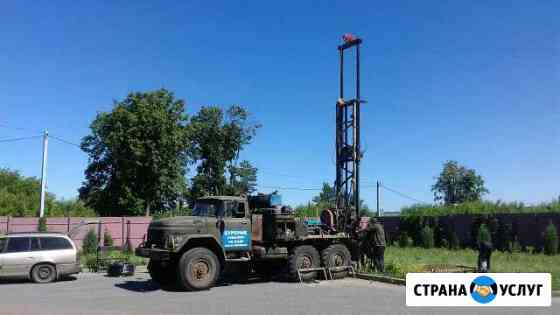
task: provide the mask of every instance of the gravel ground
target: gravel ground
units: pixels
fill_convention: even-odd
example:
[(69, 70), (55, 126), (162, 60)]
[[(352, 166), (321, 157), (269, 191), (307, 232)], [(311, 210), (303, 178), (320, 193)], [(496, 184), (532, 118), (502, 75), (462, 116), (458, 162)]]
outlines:
[(348, 279), (307, 284), (272, 282), (261, 282), (246, 284), (225, 284), (208, 291), (198, 292), (180, 292), (172, 290), (164, 290), (150, 281), (148, 274), (140, 273), (132, 277), (122, 278), (110, 278), (100, 274), (83, 273), (73, 279), (42, 285), (24, 282), (3, 282), (0, 286), (0, 315), (49, 314), (103, 314), (233, 314), (255, 315), (268, 314), (322, 314), (417, 314), (467, 314), (487, 312), (494, 314), (560, 314), (560, 299), (554, 298), (552, 308), (496, 308), (489, 309), (456, 308), (406, 308), (405, 303), (405, 287), (356, 279)]

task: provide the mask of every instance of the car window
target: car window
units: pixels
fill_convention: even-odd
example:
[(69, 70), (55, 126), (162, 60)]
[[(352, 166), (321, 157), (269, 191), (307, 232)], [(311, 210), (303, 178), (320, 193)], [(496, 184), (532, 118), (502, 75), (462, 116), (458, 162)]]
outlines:
[(59, 237), (41, 237), (40, 240), (42, 250), (50, 250), (67, 249), (71, 249), (73, 248), (71, 244), (67, 239)]
[(33, 251), (37, 251), (41, 249), (39, 243), (39, 239), (36, 237), (32, 238), (31, 237), (31, 241), (30, 250)]
[(6, 243), (7, 243), (7, 239), (5, 238), (0, 238), (0, 253), (2, 253), (4, 251)]
[(226, 217), (237, 218), (244, 218), (245, 214), (244, 203), (236, 201), (231, 201), (226, 203)]
[(9, 239), (8, 244), (6, 251), (6, 252), (10, 253), (21, 252), (29, 251), (30, 239), (29, 237), (13, 237)]

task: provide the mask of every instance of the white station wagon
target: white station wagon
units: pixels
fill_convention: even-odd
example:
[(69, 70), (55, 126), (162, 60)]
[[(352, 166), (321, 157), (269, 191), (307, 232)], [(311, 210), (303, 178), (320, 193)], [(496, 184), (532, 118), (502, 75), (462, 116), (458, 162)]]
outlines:
[(72, 240), (66, 234), (50, 233), (11, 233), (0, 237), (0, 278), (27, 278), (38, 283), (45, 283), (54, 281), (68, 275), (80, 273), (81, 269), (79, 261), (78, 251)]

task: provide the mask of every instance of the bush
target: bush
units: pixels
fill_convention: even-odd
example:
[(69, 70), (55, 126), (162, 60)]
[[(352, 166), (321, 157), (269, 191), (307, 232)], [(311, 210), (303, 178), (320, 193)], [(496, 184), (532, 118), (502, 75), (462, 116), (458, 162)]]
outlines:
[(107, 229), (105, 229), (103, 239), (103, 245), (106, 247), (110, 247), (114, 246), (114, 242), (111, 235)]
[(422, 229), (420, 233), (420, 245), (425, 248), (433, 248), (434, 246), (434, 235), (433, 230), (430, 226), (426, 225)]
[(559, 243), (557, 230), (555, 226), (551, 221), (545, 230), (544, 237), (544, 253), (547, 255), (553, 255), (557, 254), (558, 251), (558, 247)]
[(456, 233), (455, 232), (451, 232), (449, 238), (449, 248), (453, 250), (456, 250), (460, 248), (460, 242), (458, 237)]
[(398, 243), (399, 247), (407, 247), (408, 244), (407, 239), (409, 238), (407, 233), (406, 232), (402, 232), (399, 237)]
[(481, 224), (478, 230), (477, 239), (477, 244), (479, 245), (483, 242), (488, 242), (492, 243), (492, 239), (491, 234), (486, 224)]
[(46, 217), (40, 217), (38, 221), (38, 227), (37, 231), (40, 232), (48, 232), (47, 221)]
[(92, 229), (90, 229), (86, 235), (83, 241), (82, 248), (83, 253), (87, 255), (87, 254), (91, 254), (96, 252), (97, 251), (98, 243), (97, 236), (96, 232)]

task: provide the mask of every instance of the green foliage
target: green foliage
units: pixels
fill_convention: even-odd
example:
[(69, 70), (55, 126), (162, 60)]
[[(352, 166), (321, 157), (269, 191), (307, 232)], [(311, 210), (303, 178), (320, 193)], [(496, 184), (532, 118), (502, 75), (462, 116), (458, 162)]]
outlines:
[(484, 181), (482, 177), (476, 174), (475, 170), (466, 168), (460, 165), (455, 161), (448, 161), (444, 163), (443, 169), (432, 188), (435, 202), (442, 200), (445, 205), (450, 205), (457, 204), (469, 201), (476, 201), (481, 199), (481, 196), (489, 192), (484, 186)]
[(257, 179), (257, 168), (253, 167), (248, 160), (244, 160), (237, 166), (229, 166), (229, 173), (230, 175), (229, 180), (229, 184), (227, 187), (229, 191), (225, 192), (229, 195), (248, 195), (253, 193), (256, 191)]
[(112, 237), (110, 233), (107, 229), (104, 230), (103, 241), (103, 246), (110, 247), (114, 246), (114, 242)]
[(471, 202), (466, 202), (454, 205), (443, 205), (415, 204), (401, 209), (401, 214), (405, 216), (438, 216), (464, 214), (489, 214), (487, 215), (505, 213), (560, 213), (560, 203), (557, 201), (543, 203), (536, 205), (528, 206), (519, 202), (513, 202), (505, 203), (501, 201), (491, 202), (493, 201), (473, 201)]
[(545, 230), (544, 235), (544, 253), (548, 255), (553, 255), (557, 254), (558, 250), (559, 243), (558, 234), (557, 230), (555, 226), (551, 221)]
[(306, 205), (300, 205), (296, 206), (294, 210), (295, 212), (296, 217), (301, 217), (299, 218), (308, 217), (316, 217), (320, 216), (321, 212), (325, 208), (319, 208), (321, 207), (316, 204), (309, 203)]
[[(25, 177), (18, 172), (8, 169), (0, 168), (0, 216), (13, 216), (17, 217), (32, 216), (37, 216), (40, 202), (40, 180), (34, 177)], [(86, 207), (82, 202), (74, 200), (57, 200), (55, 195), (47, 192), (45, 200), (45, 216), (96, 216), (95, 212), (90, 208)]]
[(321, 209), (334, 208), (335, 206), (336, 199), (336, 195), (335, 188), (330, 185), (327, 183), (323, 183), (322, 190), (319, 194), (319, 195), (314, 197), (312, 200), (315, 204), (317, 204)]
[(430, 226), (426, 225), (421, 229), (420, 236), (420, 245), (424, 248), (430, 248), (434, 247), (434, 235), (433, 230)]
[(47, 227), (47, 221), (46, 217), (40, 217), (38, 221), (38, 232), (47, 232), (48, 228)]
[(457, 235), (453, 230), (449, 235), (449, 248), (453, 250), (456, 250), (460, 248), (461, 246), (460, 241)]
[[(226, 183), (225, 172), (227, 166), (232, 166), (234, 160), (238, 157), (241, 150), (252, 141), (260, 125), (249, 121), (250, 113), (241, 106), (233, 105), (225, 112), (218, 106), (202, 107), (198, 113), (192, 117), (188, 126), (192, 149), (193, 159), (198, 163), (196, 176), (192, 180), (192, 186), (190, 190), (191, 201), (205, 195), (219, 195), (224, 194), (234, 189)], [(256, 181), (256, 170), (247, 174), (246, 181), (251, 182)], [(233, 178), (237, 176), (238, 169), (229, 169), (234, 171)]]
[(130, 93), (124, 100), (115, 103), (113, 110), (108, 113), (99, 113), (90, 126), (91, 134), (82, 139), (81, 149), (89, 155), (89, 164), (85, 172), (86, 179), (79, 191), (80, 199), (103, 215), (130, 215), (149, 214), (151, 209), (159, 209), (174, 208), (186, 195), (185, 166), (188, 161), (189, 145), (186, 125), (188, 121), (185, 111), (184, 101), (176, 99), (172, 93), (164, 89), (151, 92), (142, 92)]
[(477, 243), (479, 244), (482, 242), (492, 242), (491, 234), (487, 225), (485, 224), (481, 224), (478, 230), (477, 239)]
[(402, 232), (399, 237), (398, 244), (401, 247), (409, 247), (413, 246), (413, 241), (411, 237), (410, 238), (406, 232)]
[(84, 254), (89, 254), (96, 253), (98, 245), (98, 241), (96, 232), (92, 229), (90, 229), (85, 236), (82, 246), (82, 250)]

